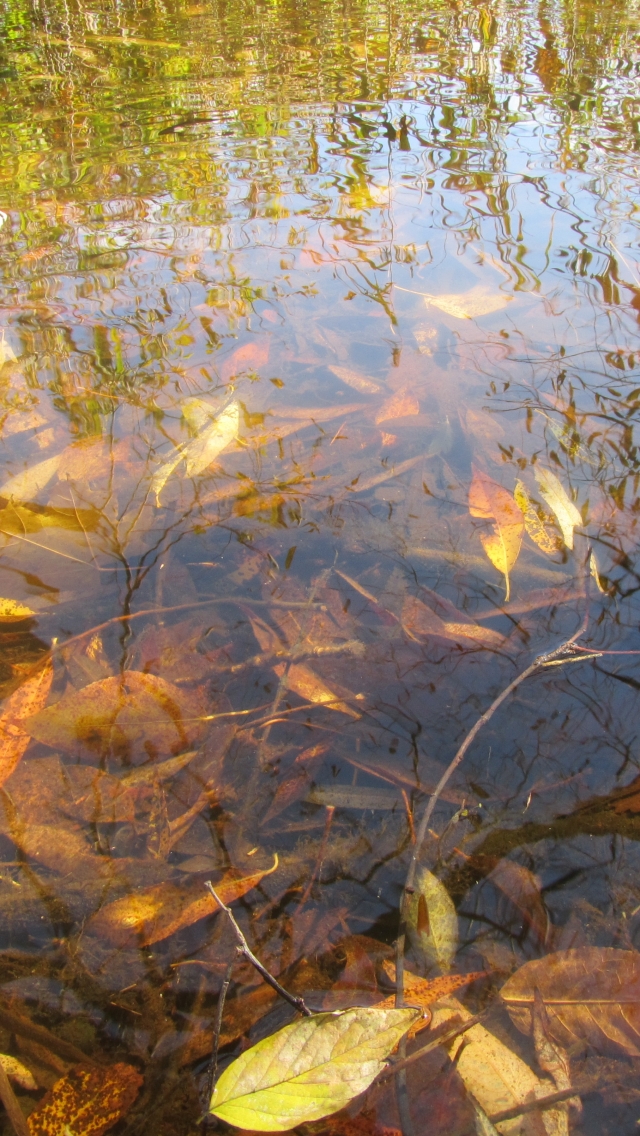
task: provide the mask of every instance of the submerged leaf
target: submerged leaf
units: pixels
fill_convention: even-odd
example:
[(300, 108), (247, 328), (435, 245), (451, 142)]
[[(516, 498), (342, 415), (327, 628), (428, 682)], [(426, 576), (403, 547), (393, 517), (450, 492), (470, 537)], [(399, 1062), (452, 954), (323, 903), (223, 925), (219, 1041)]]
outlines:
[(38, 492), (48, 484), (57, 472), (63, 454), (58, 454), (34, 465), (23, 472), (12, 477), (0, 487), (0, 497), (10, 500), (29, 501), (36, 497)]
[[(238, 433), (240, 408), (238, 402), (233, 402), (208, 426), (204, 426), (201, 435), (189, 443), (177, 446), (172, 455), (156, 471), (151, 480), (150, 489), (156, 499), (156, 504), (160, 505), (160, 496), (170, 476), (183, 460), (187, 476), (195, 477), (214, 461), (217, 456), (234, 441)], [(191, 417), (201, 421), (197, 414)]]
[(202, 719), (206, 710), (203, 697), (198, 691), (186, 691), (157, 676), (135, 671), (126, 671), (121, 674), (94, 682), (79, 691), (69, 691), (56, 703), (30, 718), (27, 727), (38, 740), (82, 758), (105, 758), (110, 756), (131, 759), (145, 755), (153, 758), (159, 754), (178, 753), (191, 747), (204, 731)]
[(469, 491), (469, 509), (472, 517), (491, 518), (495, 521), (493, 535), (481, 534), (481, 539), (485, 552), (492, 563), (505, 577), (506, 590), (505, 601), (509, 601), (510, 591), (510, 572), (517, 560), (521, 545), (524, 522), (522, 512), (511, 494), (496, 482), (481, 471), (474, 469), (473, 479)]
[(558, 538), (555, 533), (546, 526), (543, 518), (531, 499), (522, 481), (517, 479), (513, 497), (523, 513), (525, 527), (528, 535), (541, 550), (548, 554), (552, 554), (558, 551)]
[(547, 911), (541, 894), (540, 883), (529, 869), (511, 860), (501, 859), (487, 877), (520, 911), (526, 923), (530, 925), (542, 944), (546, 941), (549, 923)]
[(380, 392), (381, 387), (371, 380), (366, 378), (359, 373), (350, 369), (338, 366), (330, 365), (328, 369), (348, 385), (354, 389), (362, 393), (375, 394)]
[(417, 872), (415, 891), (410, 900), (407, 913), (407, 927), (410, 939), (415, 947), (420, 950), (429, 963), (435, 964), (444, 972), (450, 970), (457, 947), (458, 935), (458, 927), (457, 914), (452, 900), (443, 884), (434, 874), (425, 869), (421, 869)]
[(209, 1108), (212, 1114), (237, 1127), (259, 1131), (286, 1131), (302, 1123), (320, 1119), (340, 1109), (365, 1090), (384, 1067), (385, 1060), (419, 1015), (412, 1009), (379, 1009), (375, 1007), (362, 1007), (335, 1013), (321, 1013), (296, 1021), (249, 1049), (225, 1069), (214, 1088)]
[(23, 620), (35, 614), (33, 610), (27, 606), (15, 600), (0, 598), (0, 622), (15, 622)]
[[(136, 892), (107, 904), (86, 924), (86, 933), (118, 947), (152, 945), (216, 912), (218, 908), (216, 901), (200, 882), (187, 887), (167, 882)], [(248, 876), (240, 878), (227, 874), (216, 886), (215, 890), (223, 903), (228, 904), (246, 894), (278, 867), (277, 855), (272, 868), (255, 872)]]
[[(355, 719), (359, 719), (360, 715), (352, 709), (340, 696), (329, 687), (306, 664), (292, 664), (286, 673), (286, 686), (307, 701), (327, 705), (330, 709), (340, 711)], [(279, 664), (273, 668), (277, 675), (281, 678), (285, 673), (285, 664)]]
[(557, 519), (566, 545), (569, 549), (573, 549), (574, 539), (574, 527), (582, 525), (582, 517), (576, 506), (568, 496), (562, 484), (554, 473), (536, 465), (534, 472), (539, 486), (540, 492)]
[(419, 414), (420, 407), (417, 398), (409, 392), (405, 390), (400, 391), (395, 394), (385, 402), (376, 415), (375, 420), (376, 424), (404, 417), (413, 416)]
[[(425, 1015), (411, 1026), (408, 1036), (410, 1038), (430, 1025), (432, 1005), (465, 986), (486, 976), (486, 971), (473, 972), (463, 975), (445, 975), (427, 980), (404, 969), (404, 1000), (407, 1005), (419, 1007)], [(395, 965), (389, 961), (384, 961), (381, 967), (389, 979), (395, 984)], [(395, 1005), (395, 994), (392, 994), (382, 1002), (377, 1003), (378, 1008), (387, 1008)]]
[(515, 1025), (524, 1033), (531, 1033), (535, 990), (539, 989), (546, 1010), (549, 1035), (562, 1047), (569, 1048), (579, 1041), (588, 1042), (600, 1053), (640, 1056), (640, 953), (611, 948), (586, 947), (557, 952), (525, 964), (509, 979), (500, 992)]
[(38, 1087), (31, 1071), (15, 1057), (3, 1054), (0, 1054), (0, 1063), (3, 1067), (6, 1074), (20, 1086), (28, 1091), (36, 1091)]
[(134, 1067), (121, 1063), (108, 1067), (76, 1067), (57, 1082), (29, 1115), (27, 1123), (31, 1136), (100, 1136), (121, 1119), (133, 1105), (144, 1079)]
[(49, 693), (53, 677), (53, 667), (49, 660), (43, 669), (24, 683), (5, 701), (0, 718), (0, 786), (8, 779), (20, 761), (31, 739), (31, 732), (25, 726), (25, 721), (44, 707)]
[(429, 306), (434, 306), (446, 313), (460, 319), (471, 319), (495, 312), (506, 306), (513, 298), (502, 292), (497, 292), (484, 285), (479, 284), (462, 293), (434, 295), (425, 295), (425, 303)]

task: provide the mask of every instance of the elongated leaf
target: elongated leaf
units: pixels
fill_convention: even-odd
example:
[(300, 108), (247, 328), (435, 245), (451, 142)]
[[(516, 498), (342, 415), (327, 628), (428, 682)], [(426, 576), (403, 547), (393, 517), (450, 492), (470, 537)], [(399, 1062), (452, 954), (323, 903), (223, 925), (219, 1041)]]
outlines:
[(523, 483), (518, 478), (514, 492), (514, 498), (523, 514), (525, 527), (528, 535), (541, 550), (549, 554), (555, 553), (558, 549), (558, 537), (545, 523), (544, 519), (539, 510), (537, 510)]
[(13, 772), (20, 761), (31, 739), (31, 732), (25, 725), (25, 720), (37, 712), (45, 705), (50, 689), (53, 677), (53, 667), (48, 661), (44, 668), (18, 688), (5, 702), (0, 717), (0, 785), (4, 784)]
[(540, 883), (529, 869), (511, 860), (501, 859), (489, 874), (487, 878), (500, 889), (521, 913), (525, 920), (529, 924), (542, 944), (546, 941), (549, 923), (547, 911), (541, 895)]
[(375, 1007), (362, 1007), (335, 1013), (321, 1013), (292, 1023), (245, 1052), (225, 1070), (214, 1088), (209, 1108), (212, 1114), (237, 1127), (263, 1131), (286, 1131), (301, 1123), (317, 1120), (339, 1110), (367, 1088), (383, 1068), (387, 1057), (416, 1019), (418, 1012), (410, 1009), (379, 1010)]
[(502, 989), (501, 996), (516, 1026), (525, 1034), (532, 1031), (532, 1014), (536, 988), (540, 991), (547, 1015), (549, 1035), (563, 1048), (569, 1048), (578, 1041), (588, 1042), (600, 1053), (640, 1056), (640, 953), (611, 948), (586, 947), (554, 953), (525, 964), (510, 978)]
[(457, 947), (458, 935), (458, 926), (457, 915), (453, 902), (441, 881), (432, 873), (425, 869), (420, 869), (417, 874), (415, 891), (408, 906), (407, 917), (407, 927), (410, 939), (430, 963), (435, 964), (444, 972), (450, 970)]
[(238, 433), (239, 423), (239, 404), (235, 402), (224, 410), (211, 426), (204, 430), (201, 436), (186, 446), (184, 453), (185, 464), (187, 476), (194, 477), (203, 471), (234, 439)]
[(507, 305), (512, 297), (502, 292), (491, 289), (486, 286), (478, 284), (466, 292), (462, 293), (434, 295), (425, 295), (425, 303), (429, 306), (434, 306), (446, 313), (460, 319), (471, 319), (495, 312)]
[(385, 402), (378, 412), (375, 419), (376, 424), (404, 417), (413, 416), (419, 414), (420, 407), (417, 398), (407, 390), (398, 392)]
[(157, 676), (135, 671), (125, 671), (121, 676), (114, 676), (94, 682), (80, 690), (67, 692), (58, 702), (30, 718), (26, 727), (38, 740), (85, 759), (93, 757), (140, 758), (187, 750), (201, 736), (206, 705), (204, 697), (197, 692), (184, 690)]
[[(216, 912), (218, 907), (213, 897), (200, 882), (187, 887), (169, 883), (160, 884), (131, 894), (106, 905), (86, 924), (86, 933), (117, 946), (147, 946), (162, 940)], [(228, 874), (214, 887), (223, 902), (228, 904), (246, 894), (278, 867), (277, 855), (273, 867), (266, 870), (259, 870), (246, 877), (239, 878)]]
[(324, 755), (330, 747), (326, 744), (321, 743), (303, 750), (297, 757), (292, 767), (282, 779), (277, 789), (270, 806), (261, 823), (264, 824), (276, 817), (290, 805), (304, 796), (310, 784), (313, 774), (322, 762)]
[(409, 596), (404, 601), (402, 611), (402, 625), (412, 636), (422, 638), (435, 636), (453, 641), (468, 648), (472, 643), (495, 647), (503, 644), (504, 638), (498, 633), (467, 619), (460, 613), (460, 621), (444, 620), (418, 598)]
[(44, 488), (52, 479), (57, 472), (60, 464), (62, 455), (58, 454), (32, 466), (28, 469), (6, 481), (0, 488), (0, 497), (21, 501), (29, 501), (34, 499), (40, 490)]
[(496, 482), (481, 471), (475, 469), (469, 492), (469, 509), (472, 517), (491, 518), (495, 521), (493, 535), (481, 534), (481, 540), (486, 554), (491, 562), (505, 577), (506, 590), (505, 601), (509, 601), (510, 591), (510, 572), (518, 558), (524, 529), (524, 519), (521, 511), (511, 494)]
[(375, 394), (380, 392), (381, 388), (378, 384), (362, 375), (354, 370), (338, 366), (330, 365), (328, 369), (348, 385), (359, 392), (369, 394)]
[[(447, 1046), (447, 1050), (468, 1090), (489, 1117), (500, 1112), (552, 1092), (554, 1085), (539, 1078), (523, 1060), (481, 1024), (476, 1024)], [(538, 1118), (530, 1115), (496, 1123), (496, 1127), (501, 1136), (539, 1136), (542, 1132), (550, 1136), (561, 1136), (554, 1115), (549, 1120), (546, 1111), (543, 1115), (544, 1128), (539, 1127)], [(472, 1015), (455, 999), (451, 997), (444, 1008), (434, 1008), (432, 1028), (437, 1028), (456, 1015), (465, 1021)]]
[(574, 539), (574, 528), (583, 524), (580, 512), (568, 496), (562, 484), (554, 473), (537, 465), (534, 470), (541, 494), (556, 517), (561, 530), (565, 543), (569, 549), (573, 549)]
[[(356, 712), (334, 691), (305, 664), (292, 664), (289, 668), (286, 675), (286, 686), (307, 701), (327, 705), (330, 709), (340, 711), (355, 719), (359, 719), (360, 715)], [(285, 664), (279, 664), (273, 668), (280, 678), (285, 673)]]
[(29, 1115), (27, 1122), (31, 1136), (100, 1136), (121, 1119), (131, 1107), (137, 1097), (143, 1078), (134, 1067), (120, 1062), (107, 1068), (78, 1066), (58, 1081)]

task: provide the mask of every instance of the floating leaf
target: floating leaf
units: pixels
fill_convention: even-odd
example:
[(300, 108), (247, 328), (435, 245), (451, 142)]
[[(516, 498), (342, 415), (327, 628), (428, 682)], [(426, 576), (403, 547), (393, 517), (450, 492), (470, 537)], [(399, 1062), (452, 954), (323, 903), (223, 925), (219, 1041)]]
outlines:
[(6, 1074), (13, 1080), (23, 1088), (28, 1091), (36, 1091), (38, 1087), (31, 1071), (16, 1058), (5, 1054), (0, 1054), (0, 1063), (3, 1067)]
[(0, 622), (17, 622), (33, 616), (35, 613), (31, 608), (15, 600), (0, 598)]
[[(467, 1089), (489, 1116), (547, 1094), (554, 1089), (548, 1082), (541, 1080), (527, 1064), (484, 1026), (476, 1024), (446, 1046)], [(559, 1136), (557, 1129), (549, 1127), (539, 1128), (536, 1117), (526, 1116), (495, 1124), (501, 1136), (536, 1136), (540, 1133), (546, 1133), (550, 1136)], [(432, 1028), (439, 1027), (456, 1015), (465, 1022), (471, 1016), (461, 1003), (451, 997), (445, 1007), (433, 1009)]]
[(558, 551), (558, 537), (546, 524), (541, 510), (537, 509), (530, 497), (522, 481), (517, 479), (514, 494), (514, 499), (522, 512), (527, 533), (537, 546), (546, 553), (552, 554)]
[(611, 948), (586, 947), (557, 952), (525, 964), (510, 978), (502, 989), (501, 996), (516, 1026), (525, 1034), (532, 1031), (532, 1012), (536, 988), (541, 992), (546, 1011), (550, 1036), (563, 1048), (569, 1048), (579, 1041), (587, 1042), (601, 1053), (640, 1056), (640, 953)]
[(214, 1088), (209, 1108), (212, 1114), (237, 1127), (259, 1131), (286, 1131), (302, 1123), (320, 1119), (337, 1111), (366, 1089), (384, 1067), (385, 1060), (416, 1019), (418, 1012), (410, 1009), (378, 1009), (374, 1007), (361, 1007), (340, 1012), (315, 1014), (290, 1024), (246, 1051), (225, 1069)]
[(12, 477), (0, 487), (0, 496), (8, 500), (30, 501), (34, 499), (40, 490), (44, 488), (52, 479), (57, 472), (63, 455), (59, 454), (32, 466), (23, 472)]
[(106, 1068), (77, 1066), (57, 1082), (29, 1115), (27, 1123), (31, 1136), (100, 1136), (121, 1119), (133, 1105), (143, 1081), (142, 1077), (134, 1067), (123, 1063), (119, 1063)]
[[(216, 912), (219, 908), (214, 898), (200, 883), (185, 886), (169, 883), (162, 883), (121, 898), (106, 905), (86, 924), (86, 933), (119, 947), (152, 945)], [(278, 867), (277, 854), (273, 867), (266, 870), (259, 870), (246, 877), (238, 878), (228, 874), (216, 886), (216, 891), (223, 903), (228, 904), (246, 894)]]
[(126, 671), (121, 674), (92, 683), (79, 691), (66, 692), (58, 702), (30, 718), (27, 727), (38, 740), (82, 758), (93, 757), (101, 759), (108, 757), (127, 758), (173, 753), (190, 748), (203, 732), (202, 718), (206, 712), (205, 698), (197, 691), (186, 691), (159, 677), (136, 671)]
[(566, 545), (569, 549), (573, 549), (574, 539), (574, 527), (582, 525), (582, 517), (576, 506), (568, 496), (562, 484), (554, 473), (537, 465), (534, 469), (535, 476), (539, 486), (540, 492), (557, 519)]
[[(344, 702), (338, 694), (332, 690), (305, 664), (292, 664), (286, 674), (286, 686), (307, 701), (319, 704), (326, 704), (330, 709), (339, 711), (359, 720), (360, 715)], [(285, 664), (279, 664), (273, 668), (279, 678), (285, 674)]]
[(359, 392), (367, 394), (375, 394), (380, 392), (381, 387), (371, 380), (366, 378), (359, 373), (350, 369), (338, 366), (330, 365), (328, 369), (348, 385)]
[(383, 422), (404, 417), (413, 416), (419, 414), (420, 407), (417, 398), (412, 394), (405, 390), (395, 394), (385, 402), (376, 415), (375, 421), (377, 425)]
[(31, 732), (25, 726), (25, 720), (40, 710), (45, 705), (50, 689), (53, 677), (53, 670), (51, 662), (47, 662), (44, 668), (20, 686), (4, 703), (0, 717), (0, 785), (4, 784), (19, 763), (31, 739)]
[(521, 511), (511, 494), (496, 482), (481, 471), (474, 469), (473, 479), (469, 491), (469, 508), (472, 516), (495, 519), (493, 535), (481, 534), (481, 539), (485, 552), (493, 565), (505, 576), (506, 592), (504, 601), (509, 601), (510, 591), (510, 572), (517, 560), (520, 550), (524, 525), (524, 519)]
[(458, 927), (457, 914), (452, 900), (443, 884), (434, 874), (425, 869), (419, 869), (416, 878), (415, 891), (410, 900), (407, 912), (407, 929), (412, 942), (423, 954), (429, 963), (435, 964), (444, 972), (450, 970), (457, 947), (458, 935)]
[(474, 319), (498, 311), (507, 305), (512, 298), (505, 293), (495, 291), (484, 285), (478, 284), (466, 292), (461, 293), (434, 295), (424, 294), (426, 306), (434, 306), (446, 313), (460, 319)]

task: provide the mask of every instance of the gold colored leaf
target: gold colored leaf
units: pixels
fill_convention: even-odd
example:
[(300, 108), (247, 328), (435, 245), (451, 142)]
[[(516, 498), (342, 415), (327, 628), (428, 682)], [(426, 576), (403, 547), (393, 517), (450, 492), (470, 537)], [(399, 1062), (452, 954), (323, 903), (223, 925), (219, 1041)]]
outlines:
[(434, 874), (425, 869), (418, 869), (415, 890), (408, 905), (406, 920), (409, 937), (414, 947), (421, 952), (429, 964), (435, 964), (445, 973), (451, 969), (458, 942), (458, 922), (455, 907), (445, 887)]
[[(114, 901), (102, 908), (86, 925), (86, 933), (118, 947), (137, 946), (149, 946), (215, 913), (219, 909), (212, 895), (199, 882), (190, 886), (181, 886), (171, 883), (163, 883), (131, 894)], [(228, 904), (246, 894), (277, 868), (279, 859), (276, 854), (274, 866), (266, 870), (259, 870), (241, 879), (228, 874), (216, 886), (216, 891), (223, 903)]]
[(9, 1077), (27, 1091), (35, 1091), (38, 1087), (31, 1071), (21, 1062), (15, 1057), (3, 1054), (0, 1054), (0, 1061), (8, 1077)]
[(480, 534), (480, 538), (487, 556), (493, 565), (504, 575), (506, 588), (505, 603), (510, 599), (510, 573), (518, 558), (524, 529), (524, 520), (521, 510), (511, 494), (496, 482), (481, 471), (474, 468), (473, 477), (469, 492), (469, 508), (471, 516), (485, 518), (493, 518), (495, 522), (493, 534)]
[(25, 726), (25, 721), (44, 707), (49, 693), (53, 677), (53, 667), (49, 660), (43, 669), (17, 689), (4, 703), (0, 717), (0, 785), (4, 784), (16, 768), (29, 744), (31, 737), (30, 730)]
[(214, 1088), (209, 1107), (212, 1114), (237, 1127), (258, 1131), (287, 1131), (302, 1123), (320, 1119), (342, 1108), (367, 1088), (384, 1066), (385, 1060), (415, 1020), (418, 1012), (411, 1009), (380, 1009), (376, 1007), (360, 1007), (339, 1012), (315, 1014), (290, 1024), (246, 1051), (225, 1069)]
[(512, 298), (505, 293), (493, 290), (486, 286), (478, 284), (466, 292), (461, 293), (434, 295), (425, 294), (425, 302), (427, 306), (434, 306), (446, 313), (460, 319), (474, 319), (498, 311), (507, 305)]
[(385, 402), (376, 415), (375, 421), (377, 425), (387, 421), (405, 417), (418, 415), (420, 410), (419, 403), (416, 397), (408, 391), (400, 391), (395, 394)]
[(546, 525), (540, 510), (536, 509), (522, 481), (517, 479), (514, 493), (514, 499), (522, 512), (527, 533), (537, 546), (546, 553), (552, 554), (558, 551), (559, 544), (556, 534)]
[(30, 1136), (70, 1136), (100, 1136), (120, 1120), (132, 1106), (144, 1079), (134, 1067), (122, 1062), (106, 1068), (77, 1066), (57, 1082), (30, 1114), (27, 1120)]
[(328, 369), (348, 385), (359, 392), (367, 394), (375, 394), (380, 392), (382, 388), (375, 382), (350, 369), (338, 366), (330, 365)]
[[(335, 692), (305, 664), (292, 664), (289, 668), (286, 675), (286, 686), (308, 702), (327, 705), (330, 709), (339, 711), (346, 714), (355, 719), (359, 719), (360, 715), (356, 712)], [(273, 668), (278, 676), (282, 677), (285, 671), (285, 664), (279, 664)]]
[(568, 496), (562, 484), (554, 473), (536, 465), (534, 472), (542, 495), (557, 519), (566, 545), (569, 549), (573, 549), (574, 541), (574, 528), (583, 524), (580, 512)]
[(14, 600), (0, 598), (0, 622), (14, 622), (23, 620), (35, 614), (33, 610), (27, 606)]

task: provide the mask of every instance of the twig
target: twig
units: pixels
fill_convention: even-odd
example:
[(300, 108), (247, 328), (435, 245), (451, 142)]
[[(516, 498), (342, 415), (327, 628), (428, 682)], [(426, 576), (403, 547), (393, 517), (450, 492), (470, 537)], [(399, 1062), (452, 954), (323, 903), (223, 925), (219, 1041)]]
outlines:
[(490, 1116), (491, 1120), (494, 1124), (516, 1118), (521, 1115), (540, 1110), (544, 1110), (573, 1097), (581, 1095), (594, 1090), (598, 1085), (578, 1084), (545, 1096), (524, 1102), (503, 1110)]
[[(236, 960), (232, 959), (228, 964), (219, 995), (214, 1023), (212, 1052), (207, 1075), (205, 1094), (205, 1108), (208, 1110), (212, 1094), (217, 1069), (220, 1038), (224, 1008), (226, 997), (231, 980), (232, 971)], [(236, 949), (238, 954), (242, 951), (239, 945)]]
[(483, 1020), (486, 1016), (486, 1011), (468, 1019), (449, 1031), (444, 1032), (425, 1045), (408, 1056), (392, 1063), (384, 1070), (379, 1079), (383, 1079), (387, 1076), (397, 1074), (424, 1056), (441, 1046), (447, 1044)]
[(309, 897), (316, 878), (320, 875), (325, 854), (329, 835), (335, 811), (335, 806), (327, 806), (327, 811), (324, 829), (320, 847), (312, 873), (306, 888), (296, 910), (295, 915), (298, 915)]
[(14, 1093), (5, 1070), (0, 1061), (0, 1098), (11, 1124), (17, 1136), (30, 1136), (29, 1130), (28, 1126), (17, 1099)]
[(282, 987), (275, 977), (271, 975), (252, 952), (243, 933), (238, 924), (231, 910), (220, 898), (215, 891), (210, 881), (206, 881), (205, 885), (221, 909), (226, 913), (238, 941), (240, 950), (247, 960), (251, 963), (266, 982), (286, 1001), (295, 1009), (304, 1016), (312, 1016), (313, 1011), (308, 1008), (304, 1000), (291, 994)]
[(429, 824), (437, 803), (445, 787), (479, 732), (505, 700), (525, 681), (541, 667), (553, 664), (555, 660), (560, 658), (586, 630), (587, 618), (586, 616), (577, 632), (551, 651), (540, 655), (496, 697), (485, 713), (479, 718), (466, 736), (435, 788), (423, 815), (417, 833), (410, 862), (401, 903), (399, 932), (396, 944), (396, 1006), (402, 1006), (404, 999), (404, 957), (406, 933), (406, 915), (411, 896), (414, 890), (414, 883), (420, 852), (425, 839)]

